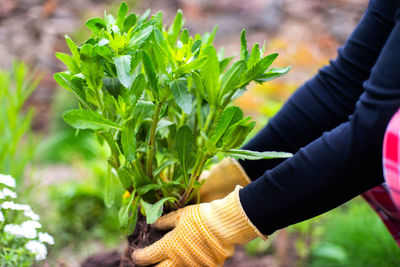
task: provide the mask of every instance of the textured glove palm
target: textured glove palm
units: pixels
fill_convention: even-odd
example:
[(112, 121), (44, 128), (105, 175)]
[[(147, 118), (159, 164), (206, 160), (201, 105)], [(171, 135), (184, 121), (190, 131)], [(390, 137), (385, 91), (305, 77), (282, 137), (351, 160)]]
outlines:
[(153, 225), (157, 228), (164, 230), (175, 227), (172, 231), (168, 232), (163, 238), (152, 245), (145, 248), (136, 250), (132, 255), (132, 258), (135, 263), (141, 265), (147, 265), (159, 263), (157, 266), (222, 266), (225, 260), (234, 254), (234, 245), (247, 243), (258, 235), (265, 239), (265, 238), (249, 220), (243, 210), (239, 200), (239, 193), (240, 187), (238, 186), (233, 192), (226, 197), (220, 200), (216, 200), (212, 202), (189, 206), (162, 217)]

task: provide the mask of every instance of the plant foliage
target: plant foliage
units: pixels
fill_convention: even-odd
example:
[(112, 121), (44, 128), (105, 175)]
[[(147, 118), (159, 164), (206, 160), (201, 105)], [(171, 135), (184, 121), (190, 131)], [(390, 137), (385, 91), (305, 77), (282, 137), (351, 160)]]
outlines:
[(122, 185), (130, 194), (123, 202), (119, 215), (121, 228), (128, 234), (134, 230), (139, 205), (147, 218), (148, 223), (154, 222), (162, 213), (165, 206), (170, 210), (184, 206), (194, 197), (200, 185), (198, 178), (208, 160), (217, 154), (239, 158), (255, 159), (291, 156), (287, 153), (242, 151), (238, 149), (254, 126), (238, 107), (229, 106), (233, 99), (240, 95), (252, 80), (259, 83), (284, 75), (290, 68), (269, 68), (278, 54), (263, 56), (264, 51), (254, 46), (251, 53), (247, 50), (244, 30), (241, 36), (241, 59), (230, 64), (232, 58), (226, 58), (217, 52), (213, 44), (216, 28), (212, 32), (192, 37), (184, 27), (184, 20), (179, 9), (172, 24), (167, 28), (163, 24), (161, 11), (150, 17), (149, 11), (140, 16), (129, 12), (125, 2), (120, 5), (117, 17), (105, 13), (104, 18), (92, 18), (86, 24), (93, 34), (86, 42), (78, 46), (70, 38), (65, 37), (72, 55), (57, 53), (57, 57), (68, 67), (68, 71), (54, 74), (55, 79), (60, 85), (74, 94), (81, 104), (79, 109), (67, 111), (63, 116), (65, 121), (77, 129), (91, 129), (101, 142), (108, 142), (111, 152), (108, 162), (117, 175)]
[(10, 70), (0, 70), (0, 131), (1, 135), (0, 142), (0, 172), (11, 174), (16, 178), (18, 183), (20, 183), (26, 166), (33, 157), (35, 145), (32, 139), (31, 128), (31, 124), (34, 113), (33, 107), (24, 110), (25, 105), (27, 100), (36, 88), (40, 80), (40, 75), (35, 71), (20, 62), (15, 62)]

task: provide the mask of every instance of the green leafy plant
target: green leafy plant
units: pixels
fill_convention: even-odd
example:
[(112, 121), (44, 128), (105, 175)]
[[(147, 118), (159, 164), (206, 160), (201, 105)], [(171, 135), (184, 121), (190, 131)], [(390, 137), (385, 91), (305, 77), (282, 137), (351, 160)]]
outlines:
[(245, 159), (288, 157), (290, 153), (274, 152), (255, 152), (238, 149), (256, 124), (248, 117), (244, 117), (240, 108), (230, 105), (233, 99), (241, 95), (251, 81), (262, 83), (281, 76), (289, 71), (289, 67), (275, 68), (270, 67), (278, 54), (264, 56), (265, 46), (260, 49), (258, 43), (248, 52), (244, 30), (241, 35), (241, 58), (233, 63), (233, 57), (224, 57), (223, 52), (217, 53), (213, 43), (217, 28), (210, 33), (191, 37), (187, 29), (183, 29), (184, 21), (180, 9), (171, 26), (167, 28), (163, 26), (163, 13), (159, 12), (149, 18), (150, 11), (146, 11), (141, 17), (133, 13), (128, 14), (128, 6), (123, 1), (116, 17), (105, 13), (104, 18), (91, 18), (86, 24), (92, 31), (91, 37), (78, 47), (68, 36), (66, 40), (72, 55), (60, 53), (55, 54), (68, 67), (68, 71), (55, 74), (54, 78), (60, 85), (73, 93), (79, 101), (81, 108), (68, 111), (63, 115), (65, 121), (77, 129), (91, 129), (97, 136), (99, 141), (108, 143), (111, 153), (109, 158), (110, 174), (115, 173), (122, 185), (129, 193), (122, 204), (119, 215), (121, 228), (128, 234), (134, 230), (137, 218), (138, 206), (146, 216), (148, 223), (153, 223), (162, 213), (164, 207), (171, 210), (184, 206), (194, 200), (201, 184), (198, 179), (208, 160), (217, 155)]

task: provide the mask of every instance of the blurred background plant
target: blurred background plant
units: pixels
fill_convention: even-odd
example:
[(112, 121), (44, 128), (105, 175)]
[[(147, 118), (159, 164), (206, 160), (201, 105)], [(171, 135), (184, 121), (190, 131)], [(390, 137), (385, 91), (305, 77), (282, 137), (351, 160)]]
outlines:
[(15, 179), (9, 175), (0, 174), (0, 266), (31, 266), (35, 261), (39, 262), (45, 260), (47, 255), (47, 248), (45, 244), (54, 245), (54, 240), (52, 236), (45, 232), (38, 232), (42, 226), (39, 221), (40, 217), (33, 211), (29, 205), (16, 203), (13, 200), (17, 198), (17, 194), (14, 190), (16, 183)]
[[(120, 1), (108, 0), (95, 1), (91, 0), (1, 0), (0, 5), (0, 66), (7, 69), (0, 76), (0, 155), (7, 154), (6, 160), (0, 156), (0, 173), (11, 173), (24, 186), (18, 187), (19, 202), (29, 203), (41, 217), (41, 222), (47, 231), (54, 236), (56, 243), (49, 252), (47, 262), (51, 265), (77, 266), (83, 258), (97, 251), (116, 248), (121, 249), (124, 238), (117, 229), (116, 215), (104, 205), (102, 191), (107, 170), (103, 163), (107, 151), (92, 137), (84, 131), (77, 133), (62, 121), (61, 114), (77, 105), (72, 96), (56, 87), (52, 75), (64, 68), (54, 56), (55, 51), (68, 51), (64, 39), (64, 33), (78, 41), (87, 39), (88, 33), (83, 25), (87, 18), (102, 15), (104, 8), (118, 8)], [(135, 7), (134, 11), (140, 13), (150, 7), (153, 11), (162, 10), (166, 15), (166, 22), (170, 23), (178, 7), (182, 9), (187, 20), (186, 24), (191, 32), (201, 32), (210, 31), (216, 23), (220, 25), (216, 43), (218, 47), (225, 47), (226, 55), (239, 50), (237, 37), (242, 29), (246, 27), (249, 45), (267, 40), (267, 53), (280, 52), (277, 66), (292, 65), (292, 71), (284, 77), (261, 86), (254, 86), (235, 102), (247, 113), (257, 120), (255, 132), (263, 126), (279, 109), (293, 91), (336, 55), (336, 50), (345, 40), (361, 16), (368, 0), (260, 0), (243, 2), (239, 0), (219, 1), (203, 0), (199, 1), (179, 0), (132, 0), (127, 3)], [(376, 214), (360, 199), (356, 199), (341, 207), (314, 219), (290, 227), (278, 233), (266, 243), (257, 239), (242, 249), (238, 249), (237, 258), (248, 256), (242, 266), (399, 266), (399, 249)], [(5, 110), (11, 108), (4, 104), (18, 96), (9, 93), (15, 86), (17, 76), (27, 87), (29, 79), (21, 77), (22, 71), (11, 68), (14, 57), (27, 62), (45, 74), (37, 88), (21, 109), (13, 109), (13, 118), (19, 117), (19, 123), (15, 124), (17, 131), (26, 131), (20, 137), (7, 134), (4, 127), (9, 127)], [(25, 66), (25, 77), (31, 77), (31, 84), (36, 84), (35, 74)], [(17, 143), (15, 153), (6, 152), (4, 143), (10, 149), (12, 141)], [(117, 192), (112, 198), (117, 206), (123, 192)], [(29, 121), (30, 126), (23, 125), (24, 118)], [(115, 191), (121, 187), (114, 181)], [(32, 106), (37, 112), (30, 114)]]
[(18, 184), (21, 181), (25, 167), (32, 161), (35, 147), (33, 141), (33, 136), (31, 132), (31, 123), (34, 112), (33, 107), (26, 108), (25, 103), (36, 88), (40, 80), (37, 73), (23, 63), (19, 62), (14, 62), (10, 71), (6, 70), (0, 70), (0, 131), (1, 135), (0, 142), (0, 173), (6, 173), (16, 177)]

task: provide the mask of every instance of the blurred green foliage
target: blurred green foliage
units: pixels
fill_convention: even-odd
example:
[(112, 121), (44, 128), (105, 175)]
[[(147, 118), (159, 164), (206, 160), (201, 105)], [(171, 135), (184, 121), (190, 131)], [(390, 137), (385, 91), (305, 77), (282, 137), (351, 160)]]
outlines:
[(330, 213), (323, 224), (323, 233), (319, 241), (313, 247), (311, 251), (311, 259), (310, 266), (316, 267), (329, 266), (352, 266), (356, 267), (360, 266), (400, 266), (400, 250), (397, 244), (379, 217), (369, 206), (366, 202), (360, 199), (357, 199)]
[(0, 262), (1, 266), (13, 266), (26, 267), (31, 266), (35, 258), (34, 254), (29, 251), (25, 248), (26, 240), (25, 238), (17, 238), (13, 235), (7, 233), (3, 231), (0, 231), (0, 245), (1, 249), (0, 256)]
[(298, 258), (297, 266), (327, 267), (331, 266), (340, 267), (350, 266), (354, 267), (369, 266), (400, 266), (400, 250), (397, 244), (379, 217), (362, 198), (357, 198), (325, 214), (289, 227), (289, 230), (294, 238), (294, 244)]
[(35, 145), (34, 146), (33, 137), (31, 133), (31, 123), (34, 112), (33, 108), (24, 110), (26, 101), (36, 88), (40, 80), (40, 75), (36, 72), (21, 62), (15, 62), (10, 70), (0, 70), (0, 131), (1, 135), (0, 142), (0, 172), (11, 175), (16, 178), (18, 185), (22, 178), (25, 167), (32, 159)]
[[(53, 222), (51, 231), (56, 234), (57, 240), (56, 249), (63, 249), (67, 247), (74, 249), (81, 249), (85, 244), (85, 242), (96, 240), (105, 244), (114, 245), (120, 241), (120, 236), (118, 220), (118, 210), (107, 208), (104, 202), (102, 186), (94, 181), (105, 176), (99, 174), (99, 177), (91, 177), (82, 182), (69, 182), (49, 188), (50, 198), (54, 211), (48, 220)], [(120, 205), (122, 192), (115, 194), (113, 200), (116, 205)], [(113, 186), (118, 190), (120, 186)]]
[(77, 131), (64, 122), (62, 118), (62, 113), (72, 108), (76, 108), (78, 105), (73, 96), (64, 90), (59, 90), (56, 94), (52, 106), (50, 128), (50, 133), (38, 147), (37, 157), (41, 162), (48, 163), (70, 163), (79, 160), (93, 160), (98, 158), (97, 152), (101, 149), (96, 139), (86, 130)]

